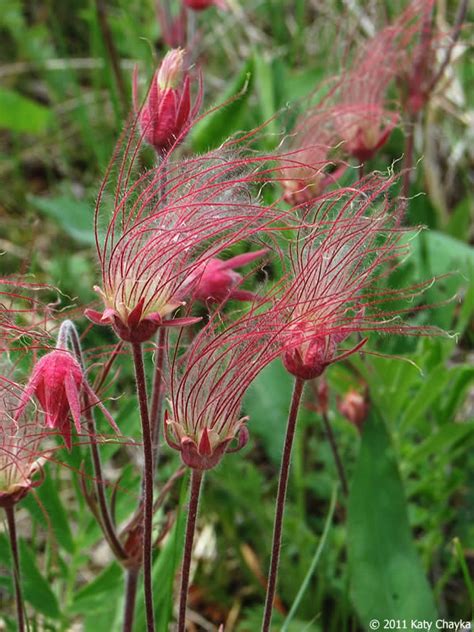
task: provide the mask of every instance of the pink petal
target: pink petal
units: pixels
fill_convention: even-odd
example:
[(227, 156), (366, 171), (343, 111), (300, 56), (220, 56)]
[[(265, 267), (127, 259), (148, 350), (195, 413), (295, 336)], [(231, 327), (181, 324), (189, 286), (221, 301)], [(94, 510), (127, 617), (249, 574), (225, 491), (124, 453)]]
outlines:
[(65, 378), (64, 383), (65, 391), (66, 395), (69, 405), (72, 416), (75, 424), (76, 430), (80, 435), (81, 431), (81, 407), (78, 388), (74, 379), (70, 372)]

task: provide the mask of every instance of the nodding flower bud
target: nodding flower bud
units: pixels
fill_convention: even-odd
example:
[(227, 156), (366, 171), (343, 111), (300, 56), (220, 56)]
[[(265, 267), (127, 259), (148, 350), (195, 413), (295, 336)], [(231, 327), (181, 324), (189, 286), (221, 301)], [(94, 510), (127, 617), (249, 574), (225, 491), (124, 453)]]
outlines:
[(267, 249), (263, 249), (258, 251), (238, 255), (229, 259), (224, 261), (216, 258), (212, 258), (201, 265), (200, 269), (193, 273), (189, 283), (194, 285), (192, 292), (192, 299), (208, 303), (213, 302), (220, 303), (227, 300), (252, 301), (258, 298), (256, 294), (249, 291), (238, 289), (243, 280), (242, 276), (233, 269), (245, 265), (261, 257), (267, 253)]
[(365, 393), (361, 393), (353, 389), (350, 389), (338, 404), (339, 411), (351, 424), (355, 425), (360, 432), (369, 411), (369, 400), (367, 390)]
[(322, 375), (327, 366), (333, 363), (336, 356), (337, 345), (347, 337), (347, 334), (334, 334), (323, 336), (316, 336), (311, 325), (309, 322), (296, 324), (288, 329), (287, 333), (289, 342), (289, 347), (282, 353), (282, 361), (287, 371), (293, 375), (305, 380), (311, 380)]
[(71, 429), (68, 419), (70, 414), (73, 418), (78, 434), (81, 430), (81, 393), (86, 392), (92, 404), (99, 405), (113, 429), (119, 432), (115, 422), (86, 381), (83, 371), (78, 361), (68, 351), (57, 349), (42, 357), (34, 367), (29, 381), (21, 397), (15, 416), (17, 421), (34, 395), (37, 399), (45, 416), (47, 428), (57, 429), (64, 439), (66, 446), (71, 450)]
[(200, 105), (200, 96), (193, 105), (191, 101), (190, 78), (184, 70), (184, 49), (175, 49), (168, 52), (154, 76), (149, 91), (145, 104), (139, 110), (138, 103), (138, 81), (136, 69), (133, 78), (133, 97), (134, 107), (138, 114), (139, 122), (144, 138), (161, 156), (183, 140), (188, 130), (190, 123), (197, 113)]
[(212, 6), (215, 6), (223, 10), (227, 10), (227, 6), (224, 0), (183, 0), (184, 5), (189, 9), (197, 11), (201, 11), (206, 9)]

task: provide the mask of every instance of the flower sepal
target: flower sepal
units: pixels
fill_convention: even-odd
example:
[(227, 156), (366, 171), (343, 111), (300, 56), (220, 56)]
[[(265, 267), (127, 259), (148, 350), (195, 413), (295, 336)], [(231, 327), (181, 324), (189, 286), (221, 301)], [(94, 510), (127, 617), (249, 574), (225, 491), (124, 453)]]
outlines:
[[(183, 463), (191, 468), (203, 471), (216, 467), (226, 452), (236, 452), (245, 446), (248, 440), (248, 431), (245, 425), (247, 418), (240, 419), (240, 424), (232, 435), (222, 437), (217, 431), (203, 427), (193, 438), (186, 434), (182, 425), (169, 419), (165, 411), (165, 436), (169, 445), (180, 452)], [(236, 447), (230, 448), (230, 444), (234, 439), (238, 440)]]

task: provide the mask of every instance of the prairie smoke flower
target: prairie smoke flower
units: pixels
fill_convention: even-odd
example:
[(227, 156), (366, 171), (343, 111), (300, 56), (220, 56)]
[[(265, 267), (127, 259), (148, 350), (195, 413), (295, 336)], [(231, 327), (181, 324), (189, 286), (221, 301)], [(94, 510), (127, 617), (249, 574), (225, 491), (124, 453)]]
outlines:
[(450, 62), (454, 46), (459, 36), (467, 11), (467, 0), (460, 0), (454, 27), (446, 32), (442, 32), (436, 26), (433, 13), (435, 5), (434, 0), (413, 0), (406, 9), (395, 21), (393, 27), (399, 31), (400, 35), (398, 42), (398, 74), (402, 95), (402, 103), (411, 118), (416, 116), (424, 107), (442, 78)]
[[(344, 171), (346, 167), (339, 164), (335, 165), (330, 156), (338, 141), (334, 128), (333, 114), (332, 110), (319, 107), (313, 108), (300, 119), (290, 140), (290, 150), (282, 155), (281, 182), (284, 192), (284, 200), (293, 206), (304, 204), (322, 194), (329, 185), (337, 181)], [(330, 168), (336, 167), (337, 168), (330, 173)]]
[(18, 405), (18, 398), (22, 388), (6, 376), (0, 375), (0, 507), (4, 507), (14, 505), (26, 495), (31, 488), (36, 486), (40, 483), (33, 481), (33, 476), (40, 470), (45, 459), (39, 448), (40, 442), (45, 433), (38, 422), (37, 415), (30, 421), (23, 417), (18, 422), (13, 418)]
[[(103, 239), (98, 226), (99, 218), (102, 212), (101, 195), (96, 211), (97, 243), (102, 272), (102, 288), (96, 288), (105, 303), (104, 313), (86, 309), (86, 316), (98, 325), (111, 324), (119, 337), (129, 342), (142, 342), (150, 338), (160, 326), (180, 326), (193, 323), (196, 319), (173, 317), (173, 312), (184, 304), (184, 299), (193, 293), (192, 281), (197, 282), (197, 271), (202, 272), (208, 262), (232, 245), (255, 234), (277, 214), (253, 201), (249, 192), (249, 183), (259, 178), (251, 171), (252, 163), (250, 159), (230, 157), (222, 150), (174, 164), (166, 162), (143, 175), (135, 182), (116, 195), (116, 204)], [(122, 166), (121, 173), (128, 173), (128, 166)]]
[[(241, 405), (244, 394), (255, 377), (275, 356), (275, 349), (255, 328), (252, 332), (252, 319), (246, 317), (219, 332), (213, 320), (196, 336), (182, 358), (172, 357), (170, 362), (169, 409), (165, 418), (166, 439), (169, 445), (180, 452), (183, 462), (192, 469), (203, 470), (213, 468), (219, 463), (224, 453), (241, 449), (247, 443), (248, 435), (246, 424), (249, 418), (241, 416)], [(235, 439), (236, 445), (232, 449), (231, 444)]]
[(338, 403), (338, 410), (344, 417), (360, 431), (369, 411), (369, 401), (367, 392), (363, 393), (351, 388)]
[(193, 275), (190, 283), (193, 288), (192, 293), (192, 299), (208, 303), (211, 302), (216, 302), (220, 303), (227, 300), (252, 301), (258, 297), (255, 293), (245, 290), (238, 289), (243, 280), (242, 276), (233, 269), (239, 268), (265, 255), (268, 251), (266, 248), (258, 251), (238, 255), (226, 260), (222, 260), (217, 258), (213, 258), (203, 264), (202, 269), (198, 269)]
[(276, 302), (276, 313), (283, 322), (278, 333), (283, 349), (282, 359), (287, 370), (295, 376), (307, 380), (320, 376), (329, 365), (355, 352), (365, 344), (366, 338), (348, 351), (339, 351), (340, 344), (355, 332), (379, 331), (397, 333), (415, 333), (421, 329), (400, 322), (401, 314), (408, 310), (390, 310), (390, 302), (400, 298), (413, 299), (420, 291), (420, 287), (403, 290), (383, 290), (375, 286), (407, 252), (408, 245), (403, 242), (403, 232), (400, 226), (402, 209), (392, 206), (385, 196), (390, 183), (374, 181), (365, 183), (360, 191), (338, 191), (315, 209), (310, 223), (310, 214), (306, 215), (290, 253), (289, 274), (284, 284), (282, 297)]
[(179, 48), (185, 46), (187, 30), (186, 11), (184, 5), (176, 16), (172, 15), (165, 3), (161, 2), (157, 2), (156, 11), (157, 9), (157, 16), (160, 27), (161, 36), (165, 44), (170, 48)]
[(19, 419), (34, 395), (37, 399), (45, 416), (46, 427), (53, 429), (57, 429), (62, 436), (68, 449), (71, 449), (71, 429), (68, 415), (72, 416), (77, 432), (81, 433), (81, 393), (85, 391), (91, 403), (100, 407), (113, 429), (118, 432), (115, 422), (87, 382), (80, 364), (69, 352), (62, 349), (57, 349), (45, 355), (35, 364), (30, 378), (20, 398), (18, 409), (15, 414), (15, 420)]
[(397, 68), (396, 42), (397, 30), (390, 27), (381, 31), (371, 40), (365, 44), (357, 55), (350, 70), (341, 77), (333, 118), (334, 125), (347, 153), (362, 162), (371, 158), (386, 141), (397, 122), (397, 114), (386, 109), (386, 94), (388, 86), (395, 76)]
[(199, 109), (201, 100), (200, 95), (192, 105), (191, 98), (191, 84), (189, 75), (183, 71), (184, 57), (184, 49), (174, 49), (167, 53), (153, 78), (145, 104), (139, 110), (138, 103), (137, 71), (134, 72), (133, 81), (133, 95), (134, 107), (138, 114), (138, 118), (144, 138), (149, 144), (153, 146), (158, 154), (162, 155), (168, 151), (175, 145), (182, 141)]
[(227, 10), (227, 5), (224, 0), (183, 0), (183, 4), (189, 9), (197, 11), (201, 11), (206, 9), (212, 6), (215, 6), (223, 10)]

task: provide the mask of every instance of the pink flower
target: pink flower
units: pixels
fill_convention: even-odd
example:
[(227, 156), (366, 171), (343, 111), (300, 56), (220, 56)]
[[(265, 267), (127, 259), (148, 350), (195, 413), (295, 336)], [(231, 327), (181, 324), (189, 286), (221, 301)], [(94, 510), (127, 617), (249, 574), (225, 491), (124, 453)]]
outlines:
[(21, 393), (21, 387), (6, 376), (0, 374), (0, 508), (13, 505), (20, 501), (32, 488), (40, 484), (41, 480), (37, 481), (33, 480), (34, 475), (41, 471), (45, 458), (45, 453), (40, 450), (40, 441), (45, 435), (35, 414), (32, 420), (23, 418), (17, 423), (14, 419), (15, 410), (18, 406), (19, 393)]
[(335, 183), (347, 168), (338, 161), (334, 162), (331, 156), (338, 141), (334, 128), (333, 112), (322, 105), (318, 105), (310, 110), (301, 117), (290, 139), (290, 150), (280, 156), (282, 164), (281, 173), (281, 184), (284, 190), (284, 200), (292, 205), (303, 205), (321, 195), (329, 185)]
[(196, 11), (200, 11), (208, 8), (212, 6), (215, 6), (223, 10), (227, 10), (227, 6), (224, 0), (183, 0), (183, 4), (188, 8)]
[(242, 276), (233, 269), (245, 265), (265, 255), (268, 251), (266, 248), (258, 251), (238, 255), (224, 261), (220, 259), (213, 258), (203, 264), (202, 267), (195, 272), (189, 283), (193, 286), (192, 295), (192, 299), (204, 302), (216, 302), (220, 303), (227, 300), (252, 301), (258, 297), (255, 293), (245, 290), (238, 289), (243, 280)]
[(118, 432), (115, 422), (89, 385), (77, 360), (68, 351), (57, 349), (42, 357), (35, 365), (28, 383), (21, 396), (15, 419), (19, 419), (33, 396), (37, 398), (45, 417), (46, 427), (58, 430), (63, 437), (67, 447), (71, 450), (71, 430), (69, 420), (69, 414), (73, 418), (77, 432), (81, 433), (81, 418), (82, 412), (81, 393), (85, 392), (92, 404), (99, 405), (113, 429)]
[[(102, 273), (102, 286), (95, 288), (102, 298), (105, 306), (103, 313), (89, 309), (85, 315), (96, 324), (110, 324), (121, 339), (132, 342), (142, 342), (150, 338), (160, 326), (180, 326), (197, 322), (195, 318), (175, 318), (175, 311), (184, 305), (185, 298), (193, 294), (190, 280), (196, 281), (209, 262), (232, 245), (249, 238), (274, 219), (279, 213), (252, 200), (248, 185), (259, 178), (251, 159), (236, 158), (221, 150), (174, 164), (167, 161), (142, 175), (132, 184), (120, 182), (115, 193), (116, 205), (108, 222), (107, 230), (103, 233), (98, 229), (103, 211), (110, 213), (110, 209), (102, 206), (102, 192), (96, 209), (97, 244)], [(129, 174), (132, 170), (126, 154), (120, 173)], [(138, 150), (130, 143), (126, 148), (134, 161)]]
[[(268, 339), (252, 326), (257, 322), (251, 317), (246, 317), (220, 331), (212, 321), (196, 336), (182, 358), (172, 357), (170, 361), (169, 411), (166, 415), (165, 425), (166, 437), (170, 446), (180, 452), (183, 462), (190, 467), (201, 470), (213, 468), (219, 463), (225, 453), (241, 449), (247, 443), (248, 433), (246, 425), (248, 418), (241, 416), (242, 399), (248, 387), (258, 374), (278, 353), (274, 345), (268, 344)], [(231, 447), (233, 440), (237, 444)]]
[(419, 332), (420, 328), (401, 323), (401, 315), (406, 311), (417, 310), (414, 306), (402, 311), (389, 307), (398, 299), (412, 299), (421, 291), (421, 287), (396, 290), (377, 288), (378, 284), (407, 253), (407, 245), (403, 241), (403, 232), (400, 227), (402, 208), (393, 206), (386, 198), (390, 183), (375, 179), (362, 183), (361, 190), (338, 190), (305, 216), (290, 253), (289, 272), (282, 285), (282, 295), (275, 303), (275, 329), (282, 348), (283, 363), (290, 373), (305, 380), (320, 376), (328, 366), (356, 352), (368, 341), (365, 337), (348, 350), (340, 350), (340, 346), (351, 334), (378, 331), (409, 334)]
[(183, 49), (175, 49), (168, 52), (163, 60), (159, 69), (154, 75), (145, 104), (139, 110), (138, 103), (137, 73), (135, 70), (133, 80), (133, 99), (144, 138), (161, 156), (183, 140), (200, 107), (200, 95), (192, 105), (191, 101), (190, 80), (188, 73), (183, 73), (184, 53)]
[(162, 2), (157, 2), (156, 5), (157, 16), (160, 27), (161, 36), (165, 44), (171, 48), (177, 48), (185, 46), (186, 42), (187, 28), (186, 10), (183, 6), (178, 14), (174, 17), (171, 13), (168, 6)]
[(363, 424), (367, 417), (369, 410), (369, 401), (367, 392), (364, 394), (359, 392), (354, 389), (350, 389), (338, 403), (339, 412), (352, 424), (361, 432)]
[(454, 47), (459, 37), (466, 16), (468, 4), (467, 0), (460, 0), (454, 25), (444, 32), (439, 29), (438, 23), (433, 14), (435, 7), (435, 0), (413, 0), (393, 23), (392, 28), (397, 30), (399, 34), (398, 41), (397, 74), (402, 94), (402, 104), (411, 118), (415, 117), (424, 107), (435, 91), (450, 63)]
[(337, 93), (334, 115), (334, 124), (339, 137), (343, 141), (345, 151), (361, 162), (370, 159), (387, 140), (398, 119), (397, 114), (387, 109), (387, 90), (397, 71), (397, 29), (389, 27), (381, 31), (363, 46), (354, 59), (351, 69), (342, 76)]

